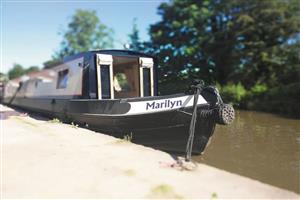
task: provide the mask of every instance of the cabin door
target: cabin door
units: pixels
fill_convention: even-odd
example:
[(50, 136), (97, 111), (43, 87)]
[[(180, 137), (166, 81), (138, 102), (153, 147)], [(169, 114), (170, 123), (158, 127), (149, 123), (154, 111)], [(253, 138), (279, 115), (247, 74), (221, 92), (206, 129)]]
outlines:
[(101, 54), (97, 54), (97, 87), (98, 99), (112, 99), (114, 98), (113, 85), (113, 70), (112, 65), (113, 59), (111, 55)]
[(148, 96), (154, 96), (154, 84), (153, 67), (154, 63), (152, 58), (146, 58), (140, 57), (139, 64), (140, 62), (140, 95), (141, 97)]

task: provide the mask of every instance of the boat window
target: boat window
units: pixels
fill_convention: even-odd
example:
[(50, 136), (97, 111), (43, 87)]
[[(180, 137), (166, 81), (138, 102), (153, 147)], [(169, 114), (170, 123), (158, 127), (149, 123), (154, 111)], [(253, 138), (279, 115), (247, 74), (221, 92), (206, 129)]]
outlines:
[(150, 68), (143, 68), (143, 82), (144, 82), (143, 84), (144, 96), (151, 96), (151, 81), (150, 72)]
[(100, 65), (101, 81), (101, 87), (102, 95), (102, 99), (109, 99), (111, 97), (110, 88), (110, 80), (109, 65)]
[(67, 69), (60, 71), (58, 73), (57, 85), (57, 89), (62, 89), (67, 87), (68, 75), (69, 70)]

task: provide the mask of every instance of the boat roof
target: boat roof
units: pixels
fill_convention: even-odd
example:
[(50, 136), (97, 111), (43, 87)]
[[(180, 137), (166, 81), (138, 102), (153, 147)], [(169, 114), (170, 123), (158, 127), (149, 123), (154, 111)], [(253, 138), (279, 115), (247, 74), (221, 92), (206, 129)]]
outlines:
[(149, 54), (143, 53), (137, 51), (125, 50), (113, 49), (109, 49), (107, 50), (93, 50), (80, 53), (70, 56), (65, 57), (63, 60), (63, 62), (65, 62), (76, 59), (77, 58), (90, 54), (108, 54), (114, 56), (134, 56), (145, 57), (149, 57), (155, 59), (155, 57)]
[[(70, 61), (87, 55), (96, 54), (107, 54), (115, 56), (130, 56), (149, 57), (155, 59), (155, 57), (149, 54), (147, 54), (135, 51), (127, 50), (110, 49), (108, 50), (94, 50), (78, 53), (77, 54), (65, 57), (61, 63)], [(50, 71), (46, 69), (44, 69), (36, 72), (32, 72), (28, 74), (25, 74), (19, 77), (18, 77), (11, 80), (9, 81), (12, 82), (18, 83), (22, 81), (22, 76), (23, 78), (25, 77), (30, 78), (41, 77), (52, 78), (52, 75), (49, 74)], [(58, 65), (53, 65), (55, 66), (48, 68), (50, 69), (55, 67)]]

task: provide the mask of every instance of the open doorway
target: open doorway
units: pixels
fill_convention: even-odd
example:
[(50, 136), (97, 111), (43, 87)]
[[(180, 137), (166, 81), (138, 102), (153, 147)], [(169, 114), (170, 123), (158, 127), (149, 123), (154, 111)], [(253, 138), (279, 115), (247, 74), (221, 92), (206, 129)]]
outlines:
[(137, 57), (129, 57), (117, 56), (113, 56), (113, 81), (114, 97), (117, 98), (127, 98), (138, 97), (140, 96), (139, 75), (139, 58)]

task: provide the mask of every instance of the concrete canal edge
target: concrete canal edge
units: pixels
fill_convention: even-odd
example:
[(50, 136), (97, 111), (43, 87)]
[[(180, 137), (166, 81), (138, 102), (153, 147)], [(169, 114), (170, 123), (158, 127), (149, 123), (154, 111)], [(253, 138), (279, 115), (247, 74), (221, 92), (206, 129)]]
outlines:
[(25, 113), (19, 112), (1, 105), (1, 166), (2, 170), (1, 183), (2, 198), (177, 198), (181, 199), (190, 198), (222, 199), (227, 198), (279, 198), (300, 199), (298, 194), (215, 168), (202, 164), (195, 166), (190, 164), (178, 165), (172, 156), (166, 153), (95, 132), (72, 125), (63, 124), (56, 120), (50, 120), (34, 117), (30, 117)]

